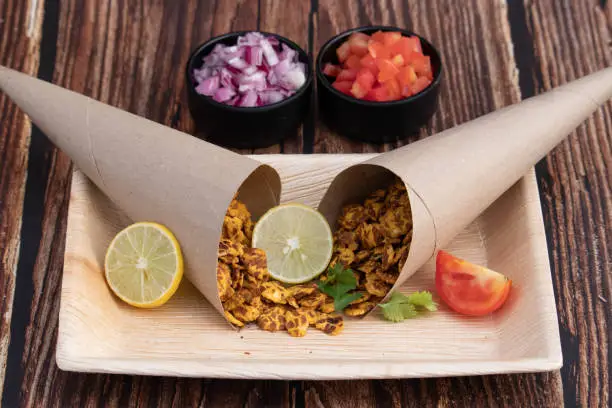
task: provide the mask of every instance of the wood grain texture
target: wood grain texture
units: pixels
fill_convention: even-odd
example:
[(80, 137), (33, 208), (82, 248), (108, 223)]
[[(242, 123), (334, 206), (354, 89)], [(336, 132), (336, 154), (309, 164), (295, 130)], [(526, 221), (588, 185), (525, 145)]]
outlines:
[[(19, 109), (4, 95), (0, 93), (0, 179), (0, 292), (2, 296), (0, 300), (0, 395), (2, 394), (10, 337), (10, 329), (12, 313), (16, 271), (19, 253), (26, 177), (28, 148), (30, 141), (31, 123)], [(43, 2), (0, 0), (0, 64), (34, 75), (38, 69), (42, 21)]]
[[(520, 61), (525, 50), (532, 55), (520, 68), (523, 97), (611, 63), (609, 42), (612, 11), (609, 1), (525, 1), (521, 27), (510, 36), (504, 2), (472, 0), (458, 8), (453, 1), (362, 0), (333, 2), (325, 0), (300, 1), (300, 6), (283, 7), (266, 0), (202, 1), (62, 0), (54, 82), (185, 131), (192, 127), (182, 91), (182, 65), (168, 61), (187, 55), (189, 47), (226, 30), (257, 26), (257, 10), (267, 10), (259, 22), (261, 30), (268, 27), (301, 43), (302, 25), (310, 26), (314, 40), (307, 45), (314, 52), (332, 33), (364, 23), (403, 23), (429, 38), (443, 51), (446, 73), (439, 112), (421, 136), (469, 119), (519, 99), (514, 58)], [(11, 345), (19, 361), (22, 349), (28, 357), (11, 368), (18, 384), (15, 391), (24, 406), (314, 406), (561, 406), (564, 401), (559, 373), (424, 380), (321, 383), (250, 381), (213, 381), (166, 378), (71, 374), (58, 371), (54, 358), (58, 295), (65, 228), (66, 190), (70, 174), (68, 161), (46, 146), (31, 157), (43, 159), (44, 176), (32, 183), (31, 197), (40, 197), (44, 220), (40, 254), (35, 262), (36, 291), (26, 285), (17, 297), (25, 302), (24, 314), (32, 313), (27, 333), (28, 351), (21, 342)], [(610, 321), (610, 246), (611, 214), (610, 193), (610, 112), (608, 108), (577, 132), (590, 135), (589, 143), (569, 141), (539, 168), (544, 213), (551, 251), (561, 324), (565, 328), (563, 377), (566, 405), (609, 406), (609, 348), (603, 347)], [(26, 139), (12, 128), (23, 119), (0, 96), (0, 251), (1, 255), (0, 286), (3, 295), (0, 351), (7, 340), (7, 314), (13, 282), (5, 266), (14, 267), (19, 236), (18, 219), (5, 223), (22, 205)], [(23, 28), (24, 10), (35, 2), (40, 10), (49, 0), (28, 1), (0, 0), (0, 63), (24, 70), (39, 57), (33, 48), (30, 57), (23, 57), (24, 45), (32, 42)], [(389, 149), (392, 145), (377, 147), (350, 142), (323, 130), (316, 130), (316, 152), (365, 152)], [(284, 151), (299, 150), (300, 140), (285, 143)], [(41, 239), (28, 228), (29, 242)], [(32, 269), (20, 271), (21, 275), (32, 276)], [(512, 13), (519, 1), (508, 2)], [(305, 144), (314, 137), (306, 132)], [(513, 57), (511, 40), (516, 42)], [(281, 148), (265, 149), (274, 153)]]
[[(192, 1), (187, 2), (163, 1), (152, 2), (75, 0), (61, 2), (53, 82), (67, 88), (183, 131), (192, 129), (183, 86), (183, 68), (191, 49), (210, 37), (230, 30), (257, 29), (279, 32), (305, 46), (308, 35), (301, 32), (308, 20), (308, 14), (295, 14), (289, 25), (282, 24), (287, 11), (279, 1), (261, 1), (253, 0), (236, 2)], [(193, 402), (205, 396), (192, 397), (190, 389), (200, 389), (201, 380), (173, 380), (173, 385), (168, 389), (168, 380), (153, 378), (143, 379), (115, 376), (79, 376), (59, 371), (55, 362), (55, 351), (62, 266), (66, 225), (66, 214), (72, 168), (68, 157), (46, 144), (42, 152), (48, 165), (46, 185), (36, 185), (44, 200), (42, 219), (43, 226), (34, 267), (32, 292), (20, 295), (32, 297), (20, 368), (11, 373), (20, 385), (13, 393), (17, 396), (4, 401), (10, 405), (18, 399), (23, 406), (60, 406), (88, 404), (99, 401), (120, 406), (126, 401), (170, 403), (188, 398)], [(258, 401), (277, 401), (280, 395), (288, 395), (291, 384), (258, 382), (251, 387), (243, 386), (244, 393), (233, 394), (236, 387), (214, 385), (212, 389), (226, 390), (227, 395), (205, 397), (223, 403), (231, 392), (236, 403), (243, 397), (257, 405)], [(301, 152), (301, 140), (286, 141), (287, 150)], [(265, 17), (260, 17), (259, 7), (266, 11)], [(280, 151), (280, 146), (262, 151)], [(21, 192), (12, 186), (11, 194)], [(14, 184), (23, 188), (23, 180)], [(156, 394), (160, 387), (168, 391)], [(265, 391), (271, 395), (258, 398)], [(1, 175), (10, 174), (7, 168)]]
[(410, 29), (430, 40), (440, 52), (444, 69), (438, 110), (426, 128), (417, 136), (382, 146), (368, 145), (352, 141), (332, 133), (322, 125), (318, 129), (315, 141), (315, 152), (353, 152), (387, 150), (405, 143), (451, 127), (520, 100), (517, 74), (512, 54), (512, 46), (505, 3), (474, 0), (463, 2), (460, 8), (452, 0), (434, 1), (412, 1), (390, 0), (366, 2), (355, 0), (319, 0), (315, 17), (316, 37), (315, 42), (317, 50), (332, 36), (347, 29), (363, 25), (376, 24), (398, 26)]
[[(337, 1), (319, 0), (315, 21), (318, 48), (332, 35), (352, 27), (368, 24), (386, 24), (407, 27), (429, 39), (440, 50), (445, 70), (438, 109), (428, 127), (421, 132), (420, 137), (451, 127), (520, 100), (521, 96), (514, 58), (506, 5), (502, 2), (474, 1), (462, 2), (461, 8), (451, 1), (422, 2), (402, 1), (359, 2), (351, 0)], [(370, 406), (369, 401), (389, 401), (396, 406), (435, 406), (439, 405), (478, 406), (560, 406), (562, 401), (560, 373), (457, 378), (439, 380), (379, 381), (376, 394), (373, 387), (354, 383), (335, 390), (333, 385), (314, 382), (304, 384), (307, 406), (350, 406), (349, 401), (364, 401), (362, 406)], [(372, 146), (353, 142), (332, 133), (320, 125), (315, 140), (315, 152), (355, 152), (391, 149), (394, 145)], [(422, 395), (418, 404), (401, 395)], [(372, 390), (363, 396), (364, 388)], [(498, 393), (491, 393), (492, 389), (500, 389)]]
[[(610, 325), (612, 318), (612, 105), (608, 103), (547, 157), (538, 168), (543, 210), (548, 234), (565, 360), (563, 370), (565, 404), (571, 406), (608, 407), (612, 403), (610, 399), (611, 378)], [(612, 64), (611, 32), (612, 22), (612, 6), (611, 2), (585, 1), (546, 1), (524, 2), (526, 23), (533, 39), (535, 65), (525, 74), (531, 76), (533, 87), (530, 92), (539, 93)]]

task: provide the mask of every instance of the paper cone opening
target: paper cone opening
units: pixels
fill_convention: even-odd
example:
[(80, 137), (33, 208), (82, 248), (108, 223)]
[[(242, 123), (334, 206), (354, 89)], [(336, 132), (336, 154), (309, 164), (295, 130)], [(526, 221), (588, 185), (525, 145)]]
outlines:
[(274, 206), (278, 205), (280, 201), (281, 183), (278, 173), (270, 165), (262, 164), (247, 177), (237, 190), (237, 199), (244, 203), (251, 213), (254, 223), (266, 212)]
[(223, 308), (218, 295), (216, 273), (219, 240), (227, 208), (236, 192), (256, 218), (279, 203), (281, 184), (279, 174), (269, 166), (198, 139), (190, 135), (102, 103), (82, 95), (6, 68), (0, 67), (0, 88), (11, 97), (52, 142), (65, 152), (84, 173), (120, 208), (134, 221), (153, 221), (167, 226), (176, 236), (181, 246), (185, 261), (185, 275), (218, 311), (223, 314)]
[(368, 195), (379, 189), (385, 189), (397, 179), (402, 180), (407, 190), (412, 220), (412, 239), (409, 247), (408, 256), (400, 272), (399, 276), (385, 298), (418, 270), (433, 255), (436, 241), (435, 227), (431, 215), (421, 199), (411, 187), (409, 181), (405, 179), (399, 174), (383, 165), (366, 162), (350, 167), (341, 172), (332, 182), (328, 190), (324, 196), (318, 208), (321, 213), (325, 216), (334, 231), (337, 229), (337, 221), (344, 206), (350, 204), (362, 204)]

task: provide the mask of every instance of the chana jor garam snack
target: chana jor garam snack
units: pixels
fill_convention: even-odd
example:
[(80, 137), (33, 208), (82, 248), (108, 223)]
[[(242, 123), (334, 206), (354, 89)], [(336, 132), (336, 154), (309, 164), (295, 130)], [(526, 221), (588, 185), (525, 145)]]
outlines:
[[(409, 200), (405, 186), (399, 178), (389, 188), (375, 191), (362, 204), (353, 204), (345, 206), (338, 221), (338, 229), (334, 235), (334, 255), (327, 271), (322, 274), (319, 282), (303, 284), (287, 287), (271, 278), (267, 268), (266, 254), (263, 250), (251, 247), (253, 224), (250, 213), (242, 202), (233, 199), (225, 216), (218, 255), (217, 278), (219, 293), (227, 320), (238, 328), (254, 322), (261, 329), (272, 332), (285, 330), (293, 337), (303, 337), (310, 326), (332, 335), (338, 335), (343, 329), (343, 316), (333, 313), (339, 309), (349, 316), (361, 316), (366, 314), (383, 299), (396, 281), (406, 260), (412, 236), (412, 220)], [(324, 293), (320, 289), (329, 289)]]
[[(335, 267), (339, 262), (346, 269), (350, 268), (356, 279), (356, 288), (348, 294), (361, 294), (343, 310), (347, 316), (361, 316), (367, 313), (383, 299), (396, 281), (407, 258), (412, 236), (412, 218), (408, 195), (404, 183), (398, 178), (389, 188), (378, 190), (368, 196), (363, 205), (353, 204), (344, 207), (338, 221), (338, 228), (334, 235), (334, 255), (330, 265)], [(324, 282), (328, 278), (329, 272), (320, 278)]]
[(304, 337), (310, 325), (332, 336), (339, 334), (343, 328), (343, 317), (334, 313), (333, 299), (320, 291), (314, 283), (286, 287), (279, 282), (270, 279), (265, 252), (260, 249), (251, 247), (253, 224), (250, 213), (244, 204), (234, 198), (227, 211), (224, 221), (221, 240), (219, 244), (217, 272), (217, 284), (226, 319), (235, 326), (240, 327), (253, 323), (264, 330), (273, 332), (286, 330), (293, 337)]

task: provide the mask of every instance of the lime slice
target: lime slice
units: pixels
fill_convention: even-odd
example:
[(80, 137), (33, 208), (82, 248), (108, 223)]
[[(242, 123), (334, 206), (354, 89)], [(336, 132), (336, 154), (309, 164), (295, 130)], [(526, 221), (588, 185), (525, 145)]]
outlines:
[(313, 279), (326, 269), (332, 257), (333, 239), (330, 227), (323, 215), (311, 207), (299, 204), (292, 203), (278, 206), (271, 209), (263, 215), (254, 227), (252, 245), (266, 251), (269, 272), (274, 279), (286, 283), (302, 283)]
[(110, 244), (105, 257), (105, 277), (110, 288), (119, 298), (131, 305), (141, 308), (151, 308), (161, 306), (169, 300), (178, 288), (183, 276), (183, 260), (179, 244), (173, 234), (164, 225), (148, 222), (140, 222), (131, 225), (118, 233)]

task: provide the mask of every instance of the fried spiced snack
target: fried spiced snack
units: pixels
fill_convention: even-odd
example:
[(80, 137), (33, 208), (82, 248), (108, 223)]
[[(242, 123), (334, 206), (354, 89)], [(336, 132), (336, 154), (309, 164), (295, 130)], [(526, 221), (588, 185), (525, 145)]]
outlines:
[(388, 188), (376, 190), (367, 197), (362, 204), (351, 204), (344, 207), (337, 222), (338, 229), (334, 232), (334, 253), (332, 259), (332, 265), (339, 262), (353, 271), (358, 283), (357, 288), (352, 292), (362, 292), (362, 297), (344, 309), (345, 314), (351, 316), (363, 316), (378, 304), (396, 282), (407, 258), (412, 238), (412, 217), (409, 199), (405, 184), (397, 178)]
[[(309, 326), (332, 335), (339, 334), (343, 328), (342, 316), (330, 316), (334, 308), (333, 299), (319, 291), (315, 284), (305, 284), (287, 287), (279, 282), (270, 279), (265, 251), (257, 248), (251, 248), (253, 225), (250, 214), (246, 206), (234, 198), (228, 208), (224, 221), (218, 254), (217, 275), (217, 285), (225, 316), (230, 323), (238, 328), (255, 323), (260, 329), (272, 332), (285, 331), (291, 336), (300, 337), (306, 335)], [(348, 234), (346, 238), (347, 247), (356, 249), (357, 247), (352, 234)]]

